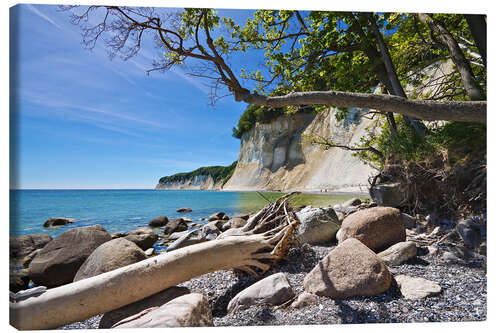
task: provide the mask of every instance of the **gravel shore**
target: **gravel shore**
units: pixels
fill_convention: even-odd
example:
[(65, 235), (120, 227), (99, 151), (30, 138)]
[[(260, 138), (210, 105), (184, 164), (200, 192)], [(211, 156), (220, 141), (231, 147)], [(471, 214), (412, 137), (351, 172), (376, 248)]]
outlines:
[[(203, 293), (209, 297), (215, 326), (299, 325), (367, 323), (449, 322), (458, 321), (486, 321), (486, 257), (482, 256), (473, 262), (463, 265), (446, 263), (441, 257), (429, 255), (425, 248), (419, 248), (419, 256), (404, 264), (390, 269), (392, 275), (403, 274), (427, 279), (438, 283), (442, 289), (442, 294), (419, 300), (404, 299), (394, 282), (390, 289), (382, 294), (369, 297), (355, 297), (345, 300), (334, 300), (321, 296), (318, 303), (301, 309), (291, 309), (288, 305), (275, 307), (263, 305), (253, 307), (229, 315), (226, 310), (229, 301), (239, 292), (254, 283), (257, 279), (249, 276), (238, 277), (231, 271), (219, 271), (201, 276), (181, 284), (194, 292)], [(287, 260), (263, 275), (267, 276), (278, 272), (285, 272), (296, 295), (304, 291), (302, 284), (305, 275), (325, 256), (334, 248), (335, 243), (318, 246), (306, 245), (299, 249), (292, 249)], [(84, 321), (61, 327), (61, 329), (88, 329), (97, 328), (101, 316), (96, 316)]]

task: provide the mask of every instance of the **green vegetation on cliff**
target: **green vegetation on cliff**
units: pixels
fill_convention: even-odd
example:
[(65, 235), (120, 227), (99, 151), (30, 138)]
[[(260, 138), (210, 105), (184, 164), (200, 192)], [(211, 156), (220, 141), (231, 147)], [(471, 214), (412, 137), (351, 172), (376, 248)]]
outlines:
[(221, 181), (225, 184), (233, 174), (237, 163), (237, 160), (228, 166), (216, 166), (202, 167), (190, 172), (177, 173), (173, 175), (160, 178), (159, 183), (163, 184), (171, 182), (175, 182), (186, 181), (194, 179), (194, 177), (204, 175), (208, 175), (212, 177), (214, 183)]

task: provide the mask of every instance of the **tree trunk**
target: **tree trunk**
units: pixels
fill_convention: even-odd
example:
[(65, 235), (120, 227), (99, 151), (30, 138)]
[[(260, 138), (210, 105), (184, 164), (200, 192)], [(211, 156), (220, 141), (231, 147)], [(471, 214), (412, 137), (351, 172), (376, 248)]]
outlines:
[(232, 236), (189, 246), (102, 274), (48, 290), (39, 296), (16, 303), (10, 303), (10, 324), (20, 330), (31, 330), (50, 329), (86, 319), (118, 308), (137, 301), (195, 277), (218, 270), (234, 268), (256, 274), (252, 267), (265, 271), (269, 269), (271, 262), (284, 256), (291, 237), (298, 223), (286, 200), (289, 194), (270, 204), (249, 220), (242, 230), (241, 236)]
[(466, 102), (458, 101), (444, 101), (422, 100), (405, 99), (397, 96), (333, 91), (294, 92), (283, 96), (276, 96), (272, 97), (258, 94), (252, 94), (247, 90), (234, 91), (235, 100), (257, 105), (277, 108), (278, 107), (308, 105), (322, 105), (336, 107), (354, 107), (372, 109), (382, 112), (391, 112), (431, 121), (440, 120), (470, 122), (478, 122), (485, 123), (487, 118), (486, 105), (487, 107), (487, 101), (470, 101)]
[(453, 36), (439, 21), (435, 20), (428, 14), (419, 13), (417, 14), (420, 21), (424, 24), (428, 25), (429, 27), (441, 40), (445, 44), (449, 51), (452, 59), (460, 74), (465, 88), (471, 100), (475, 101), (484, 100), (484, 95), (479, 85), (476, 80), (469, 63)]
[(487, 45), (487, 36), (486, 15), (480, 15), (466, 14), (465, 17), (472, 34), (476, 47), (477, 47), (483, 61), (484, 66), (486, 67)]
[[(382, 36), (374, 18), (372, 14), (364, 13), (364, 16), (368, 19), (372, 32), (375, 34), (385, 68), (390, 82), (396, 96), (407, 98), (406, 94), (397, 75), (392, 59), (386, 44)], [(418, 135), (422, 136), (426, 134), (426, 128), (420, 121), (416, 119), (408, 116), (405, 120), (407, 121)]]

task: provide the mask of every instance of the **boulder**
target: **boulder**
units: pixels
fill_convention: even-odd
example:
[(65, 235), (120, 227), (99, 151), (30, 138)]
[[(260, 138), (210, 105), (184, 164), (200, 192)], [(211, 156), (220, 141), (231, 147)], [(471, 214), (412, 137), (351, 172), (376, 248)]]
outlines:
[(405, 226), (405, 228), (410, 229), (412, 229), (416, 227), (416, 219), (413, 217), (405, 213), (401, 213), (403, 220), (403, 222)]
[(156, 328), (179, 327), (208, 327), (213, 326), (213, 322), (210, 304), (205, 296), (201, 294), (193, 293), (178, 297), (159, 307), (150, 308), (130, 317), (123, 319), (111, 327), (114, 328)]
[(72, 282), (79, 268), (95, 249), (104, 243), (111, 240), (111, 237), (101, 225), (93, 225), (95, 226), (82, 227), (71, 229), (66, 231), (48, 243), (36, 256), (29, 265), (29, 275), (35, 284), (49, 287), (55, 287)]
[(361, 199), (357, 198), (353, 198), (349, 200), (348, 200), (341, 205), (345, 207), (353, 206), (357, 206), (361, 205), (362, 202)]
[(208, 219), (209, 223), (210, 221), (221, 220), (229, 220), (229, 217), (223, 212), (217, 212), (219, 213), (212, 214)]
[(240, 218), (245, 220), (246, 222), (249, 219), (250, 215), (248, 214), (239, 214), (241, 215), (237, 215), (232, 218)]
[(167, 217), (165, 216), (160, 216), (153, 219), (149, 222), (149, 226), (154, 227), (162, 227), (166, 225), (169, 221)]
[(41, 250), (42, 249), (38, 249), (25, 256), (22, 260), (21, 258), (21, 262), (24, 268), (28, 268), (30, 264), (32, 261)]
[(378, 206), (395, 207), (399, 207), (403, 203), (405, 199), (405, 193), (400, 183), (383, 183), (372, 186), (369, 191), (372, 199)]
[(188, 226), (186, 222), (185, 222), (183, 218), (178, 218), (171, 220), (165, 225), (164, 234), (167, 234), (165, 235), (171, 234), (175, 232), (180, 232), (188, 230)]
[(384, 251), (377, 254), (378, 257), (388, 266), (397, 266), (406, 261), (416, 256), (417, 254), (417, 248), (416, 243), (410, 241), (405, 242), (401, 242), (394, 245), (390, 247)]
[(301, 222), (297, 230), (297, 241), (302, 244), (305, 243), (313, 244), (322, 243), (334, 240), (336, 232), (339, 230), (340, 226), (337, 216), (333, 208), (315, 208), (308, 206), (296, 213), (297, 218)]
[(49, 234), (31, 234), (15, 237), (10, 237), (9, 242), (9, 257), (14, 258), (20, 259), (25, 257), (34, 251), (42, 248), (53, 239)]
[(24, 290), (28, 289), (29, 281), (28, 271), (24, 269), (20, 270), (11, 271), (9, 275), (9, 290), (12, 292), (16, 293), (21, 290)]
[(143, 227), (130, 232), (129, 232), (125, 239), (130, 241), (134, 243), (138, 246), (143, 250), (146, 250), (152, 247), (154, 243), (158, 240), (158, 235), (150, 229), (146, 227)]
[(196, 229), (189, 232), (185, 235), (179, 238), (169, 245), (167, 250), (170, 251), (191, 245), (207, 241), (205, 233), (203, 233), (200, 229)]
[(247, 222), (248, 221), (240, 217), (233, 217), (227, 222), (230, 223), (230, 228), (239, 228), (244, 226)]
[(421, 299), (430, 296), (436, 295), (441, 293), (441, 287), (436, 283), (432, 281), (422, 278), (418, 277), (413, 277), (405, 275), (396, 275), (394, 278), (404, 298), (411, 299)]
[(486, 239), (486, 225), (476, 222), (471, 219), (469, 219), (459, 223), (456, 228), (465, 246), (473, 248), (478, 248), (482, 242), (482, 241)]
[(60, 217), (55, 217), (47, 219), (42, 226), (46, 228), (48, 227), (52, 227), (65, 225), (70, 224), (76, 222), (76, 220), (72, 218)]
[(290, 307), (293, 309), (298, 309), (313, 305), (318, 303), (318, 298), (316, 295), (306, 292), (302, 292), (297, 298), (291, 305)]
[(223, 226), (226, 221), (222, 220), (214, 220), (216, 221), (212, 221), (203, 226), (201, 230), (206, 234), (204, 235), (213, 234), (219, 235)]
[(227, 312), (231, 313), (236, 311), (245, 309), (253, 305), (260, 304), (280, 305), (294, 297), (294, 293), (286, 276), (284, 273), (280, 272), (267, 277), (255, 283), (249, 287), (239, 292), (236, 296), (232, 298), (228, 305)]
[(111, 235), (112, 240), (113, 239), (125, 237), (128, 235), (127, 233), (117, 232), (113, 233)]
[(110, 328), (120, 321), (126, 318), (137, 314), (149, 308), (155, 307), (159, 307), (178, 297), (189, 294), (189, 289), (185, 287), (179, 287), (175, 286), (148, 297), (136, 302), (127, 305), (112, 311), (105, 313), (102, 317), (99, 323), (99, 328), (101, 329)]
[(406, 240), (406, 233), (405, 228), (401, 214), (398, 209), (389, 207), (373, 207), (356, 212), (346, 217), (343, 221), (339, 237), (339, 243), (349, 238), (355, 238), (359, 240), (369, 248), (376, 252), (382, 251), (395, 244)]
[(75, 276), (74, 281), (76, 281), (88, 278), (125, 266), (138, 262), (147, 258), (147, 257), (143, 250), (134, 243), (124, 238), (119, 238), (117, 239), (111, 240), (101, 245), (92, 252), (92, 253), (81, 266)]
[(176, 210), (178, 213), (185, 212), (192, 212), (192, 209), (187, 207), (182, 207), (184, 208), (180, 208)]
[(188, 234), (190, 232), (187, 230), (185, 231), (179, 232), (175, 232), (166, 236), (167, 239), (171, 241), (172, 240), (176, 240)]
[(390, 272), (384, 263), (379, 259), (375, 253), (362, 243), (353, 237), (342, 242), (315, 266), (306, 276), (304, 280), (304, 290), (319, 296), (325, 296), (336, 299), (343, 299), (354, 296), (373, 296), (384, 292), (389, 289), (392, 279)]

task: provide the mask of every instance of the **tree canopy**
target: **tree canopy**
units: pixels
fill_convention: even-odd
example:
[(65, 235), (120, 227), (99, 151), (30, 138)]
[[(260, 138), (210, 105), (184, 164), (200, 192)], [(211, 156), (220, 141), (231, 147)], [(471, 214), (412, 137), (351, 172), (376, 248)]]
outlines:
[[(369, 108), (385, 114), (390, 122), (393, 112), (405, 115), (410, 119), (486, 122), (486, 64), (472, 34), (466, 16), (455, 14), (444, 15), (389, 13), (325, 12), (321, 11), (303, 12), (288, 10), (258, 10), (243, 24), (238, 24), (233, 18), (222, 16), (214, 9), (186, 9), (176, 12), (162, 12), (155, 8), (103, 6), (92, 6), (81, 9), (66, 5), (65, 10), (72, 10), (72, 22), (83, 27), (84, 44), (91, 49), (99, 38), (103, 38), (111, 55), (120, 55), (126, 60), (139, 52), (144, 34), (151, 34), (159, 47), (164, 49), (163, 57), (156, 62), (151, 70), (168, 70), (173, 66), (188, 65), (192, 74), (212, 80), (212, 101), (229, 92), (238, 101), (270, 108), (282, 108), (289, 113), (306, 104), (319, 109), (332, 106)], [(252, 70), (231, 67), (229, 57), (240, 56), (250, 50), (261, 50), (264, 56), (262, 69)], [(437, 82), (430, 82), (422, 69), (450, 59), (453, 63), (453, 70)], [(408, 98), (403, 88), (408, 82), (417, 87)], [(373, 94), (376, 85), (381, 86), (389, 94)], [(101, 19), (98, 24), (89, 24), (92, 14)]]

